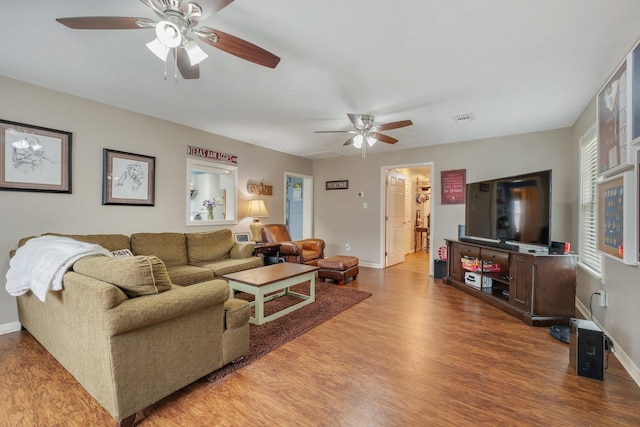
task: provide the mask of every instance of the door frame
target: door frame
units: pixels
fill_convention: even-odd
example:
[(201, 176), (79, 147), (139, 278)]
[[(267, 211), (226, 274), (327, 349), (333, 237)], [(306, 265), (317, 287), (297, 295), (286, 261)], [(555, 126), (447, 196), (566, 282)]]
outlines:
[(313, 237), (313, 176), (305, 175), (297, 173), (284, 171), (283, 187), (284, 191), (283, 204), (283, 223), (286, 223), (287, 191), (287, 178), (292, 177), (301, 178), (303, 182), (303, 238), (308, 238)]
[[(434, 176), (435, 164), (432, 162), (406, 163), (402, 164), (386, 165), (380, 166), (380, 207), (379, 228), (380, 243), (379, 264), (383, 268), (387, 268), (385, 255), (386, 251), (386, 236), (385, 205), (386, 201), (385, 194), (386, 189), (385, 178), (385, 172), (390, 169), (396, 169), (426, 167), (430, 167), (430, 175), (431, 183), (434, 182)], [(434, 207), (435, 191), (432, 184), (431, 195), (429, 202), (430, 204), (430, 226), (433, 231), (436, 221)], [(429, 265), (433, 266), (434, 252), (432, 248), (429, 252)], [(433, 248), (434, 244), (433, 239), (429, 239), (431, 247)], [(429, 274), (433, 275), (433, 268), (429, 268)]]

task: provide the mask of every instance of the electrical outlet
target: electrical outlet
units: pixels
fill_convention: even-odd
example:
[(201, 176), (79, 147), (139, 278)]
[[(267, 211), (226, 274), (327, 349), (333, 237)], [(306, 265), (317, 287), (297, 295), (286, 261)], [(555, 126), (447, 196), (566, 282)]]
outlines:
[(346, 251), (350, 251), (350, 243), (346, 243), (345, 248)]
[(604, 290), (599, 290), (599, 303), (600, 307), (607, 307), (608, 303), (608, 293)]

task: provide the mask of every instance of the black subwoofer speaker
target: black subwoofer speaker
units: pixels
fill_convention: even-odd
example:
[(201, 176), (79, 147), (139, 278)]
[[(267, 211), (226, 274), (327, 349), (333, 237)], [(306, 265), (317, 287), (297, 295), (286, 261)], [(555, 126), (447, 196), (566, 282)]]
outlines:
[(604, 380), (604, 363), (605, 341), (604, 335), (602, 331), (594, 322), (580, 319), (571, 319), (570, 324), (570, 363), (578, 375), (600, 380)]

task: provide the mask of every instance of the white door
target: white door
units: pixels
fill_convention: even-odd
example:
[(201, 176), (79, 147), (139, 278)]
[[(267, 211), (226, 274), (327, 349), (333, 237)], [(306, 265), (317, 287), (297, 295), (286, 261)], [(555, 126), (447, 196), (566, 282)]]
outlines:
[(405, 183), (405, 198), (404, 203), (405, 205), (404, 214), (405, 212), (403, 225), (404, 229), (404, 235), (403, 239), (404, 249), (404, 253), (407, 254), (411, 252), (413, 248), (414, 237), (415, 233), (412, 224), (412, 205), (413, 199), (409, 196), (412, 194), (411, 187), (411, 182), (407, 180)]
[(405, 217), (405, 186), (406, 178), (402, 175), (388, 170), (386, 180), (386, 268), (404, 261), (404, 228), (403, 224)]

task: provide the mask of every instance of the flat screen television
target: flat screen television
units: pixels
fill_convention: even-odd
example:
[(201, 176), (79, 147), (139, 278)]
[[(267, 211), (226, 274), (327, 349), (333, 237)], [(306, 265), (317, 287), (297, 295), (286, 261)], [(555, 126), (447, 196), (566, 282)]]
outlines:
[(534, 244), (548, 246), (551, 240), (551, 170), (548, 170), (466, 184), (465, 207), (465, 236), (471, 238), (479, 238), (497, 242)]

